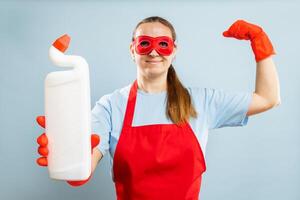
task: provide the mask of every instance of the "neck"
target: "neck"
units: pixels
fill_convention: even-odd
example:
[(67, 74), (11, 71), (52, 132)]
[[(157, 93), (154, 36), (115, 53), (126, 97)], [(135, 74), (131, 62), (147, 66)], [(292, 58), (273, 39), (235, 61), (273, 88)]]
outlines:
[(147, 93), (159, 93), (165, 91), (166, 91), (167, 87), (167, 81), (166, 76), (162, 76), (154, 78), (149, 78), (139, 75), (137, 79), (138, 86), (138, 90), (139, 89)]

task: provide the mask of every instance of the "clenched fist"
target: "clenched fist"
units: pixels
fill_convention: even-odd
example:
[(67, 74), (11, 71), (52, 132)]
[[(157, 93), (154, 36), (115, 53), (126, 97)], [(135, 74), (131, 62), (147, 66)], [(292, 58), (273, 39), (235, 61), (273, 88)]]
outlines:
[(260, 26), (253, 24), (247, 22), (243, 20), (238, 20), (232, 24), (227, 31), (224, 31), (223, 34), (224, 37), (232, 37), (241, 40), (250, 40), (252, 49), (255, 55), (256, 62), (258, 62), (270, 56), (271, 55), (275, 54), (275, 52), (271, 42), (267, 35)]

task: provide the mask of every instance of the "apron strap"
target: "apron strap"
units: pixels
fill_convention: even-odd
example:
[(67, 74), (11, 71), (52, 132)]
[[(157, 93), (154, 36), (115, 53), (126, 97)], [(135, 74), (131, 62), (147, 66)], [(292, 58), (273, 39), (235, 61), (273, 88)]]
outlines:
[(124, 121), (123, 126), (126, 127), (131, 127), (132, 125), (133, 118), (135, 107), (136, 100), (137, 94), (137, 90), (138, 86), (137, 84), (137, 80), (135, 80), (132, 85), (130, 90), (126, 108)]

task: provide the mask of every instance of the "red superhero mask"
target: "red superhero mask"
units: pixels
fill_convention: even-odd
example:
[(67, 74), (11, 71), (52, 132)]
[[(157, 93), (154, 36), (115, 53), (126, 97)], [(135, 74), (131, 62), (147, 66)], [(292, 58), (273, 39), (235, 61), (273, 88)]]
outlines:
[(157, 53), (163, 56), (169, 56), (173, 51), (175, 45), (173, 39), (167, 36), (151, 37), (152, 36), (141, 35), (143, 36), (138, 36), (138, 37), (134, 39), (133, 43), (135, 47), (136, 53), (142, 55), (146, 55), (150, 53), (155, 49)]

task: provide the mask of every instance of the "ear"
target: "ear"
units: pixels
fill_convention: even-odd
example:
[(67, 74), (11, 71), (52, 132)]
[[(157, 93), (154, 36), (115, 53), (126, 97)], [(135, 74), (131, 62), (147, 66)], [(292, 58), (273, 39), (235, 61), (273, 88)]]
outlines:
[(132, 42), (131, 41), (129, 48), (132, 59), (134, 60), (134, 47)]
[(178, 47), (177, 49), (177, 45), (175, 46), (174, 47), (172, 55), (173, 54), (172, 62), (175, 60)]
[(174, 42), (174, 51), (176, 55), (177, 49), (178, 51), (178, 46), (176, 42)]
[(176, 55), (177, 51), (177, 46), (174, 46), (173, 52), (174, 50), (174, 55)]

